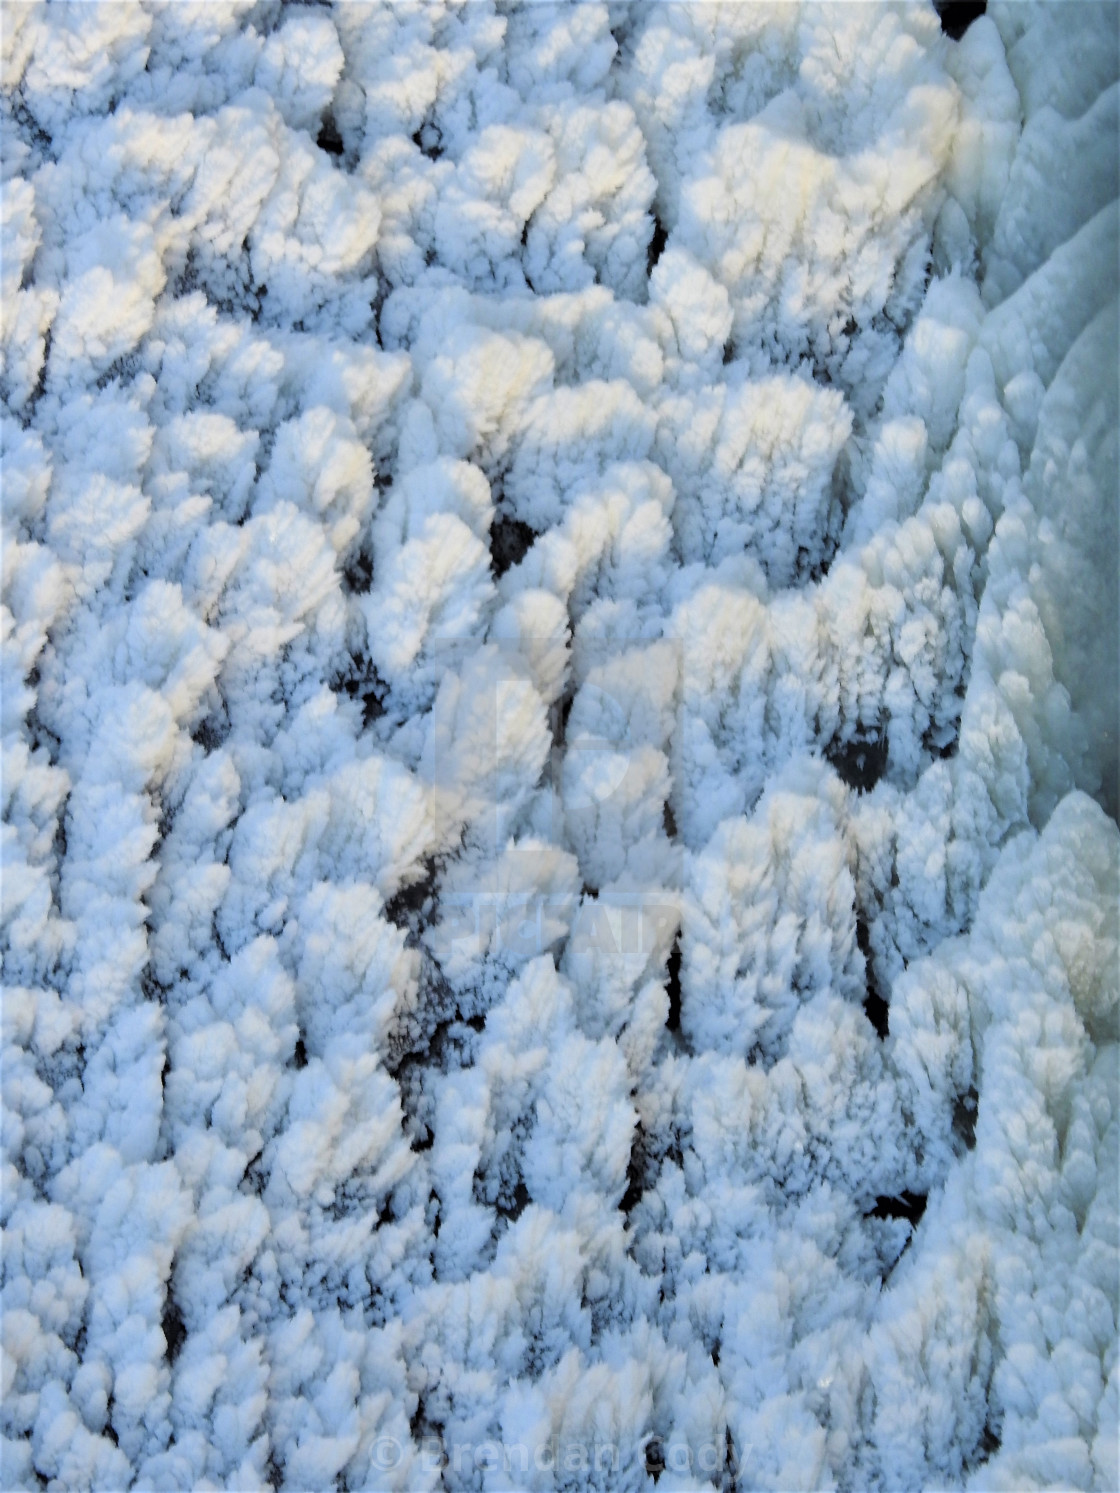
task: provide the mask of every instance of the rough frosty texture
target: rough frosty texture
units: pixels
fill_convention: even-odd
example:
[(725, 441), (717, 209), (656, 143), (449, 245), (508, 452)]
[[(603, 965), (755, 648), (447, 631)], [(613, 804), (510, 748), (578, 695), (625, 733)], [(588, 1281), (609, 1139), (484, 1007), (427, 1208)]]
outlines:
[(722, 1489), (1117, 1488), (1118, 1400), (1118, 788), (1117, 7), (999, 0), (955, 42), (927, 4), (351, 3), (75, 3), (6, 5), (0, 20), (0, 382), (3, 504), (0, 1484), (6, 1489)]

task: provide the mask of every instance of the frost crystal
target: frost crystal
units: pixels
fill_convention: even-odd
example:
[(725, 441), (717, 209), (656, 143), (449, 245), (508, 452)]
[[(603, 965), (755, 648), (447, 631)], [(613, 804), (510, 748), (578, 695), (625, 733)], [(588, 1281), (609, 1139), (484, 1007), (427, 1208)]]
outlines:
[(6, 1489), (923, 1489), (1116, 1488), (1118, 1435), (1118, 857), (1118, 9), (1107, 0), (956, 3), (302, 2), (9, 4), (0, 19), (3, 885), (0, 1483)]

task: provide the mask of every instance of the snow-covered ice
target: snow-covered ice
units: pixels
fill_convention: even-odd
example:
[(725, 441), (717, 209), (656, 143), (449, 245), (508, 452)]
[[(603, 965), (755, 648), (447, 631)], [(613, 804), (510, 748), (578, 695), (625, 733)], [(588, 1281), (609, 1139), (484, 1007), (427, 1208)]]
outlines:
[(0, 375), (3, 504), (0, 1485), (9, 1490), (916, 1489), (1116, 1488), (1120, 1483), (1120, 1060), (1118, 622), (1120, 11), (1110, 0), (997, 0), (955, 41), (929, 4), (732, 3), (64, 0), (2, 9)]

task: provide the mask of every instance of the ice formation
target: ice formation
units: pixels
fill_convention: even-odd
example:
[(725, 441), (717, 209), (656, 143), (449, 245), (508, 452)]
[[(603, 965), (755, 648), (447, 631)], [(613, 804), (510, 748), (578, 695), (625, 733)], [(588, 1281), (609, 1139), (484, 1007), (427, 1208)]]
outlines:
[(2, 30), (3, 888), (2, 1485), (7, 1489), (998, 1489), (1118, 1487), (1118, 1337), (1117, 263), (1118, 17), (1114, 4), (998, 0), (955, 41), (929, 4), (427, 3), (6, 4)]

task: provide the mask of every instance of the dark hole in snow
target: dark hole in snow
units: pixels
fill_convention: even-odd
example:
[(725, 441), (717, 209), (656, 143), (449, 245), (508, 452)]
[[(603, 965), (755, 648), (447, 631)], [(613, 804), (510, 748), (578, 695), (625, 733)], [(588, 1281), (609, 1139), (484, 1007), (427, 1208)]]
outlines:
[[(417, 1408), (410, 1418), (410, 1432), (415, 1443), (430, 1442), (433, 1438), (438, 1444), (438, 1449), (434, 1448), (438, 1465), (442, 1467), (447, 1467), (449, 1459), (443, 1443), (445, 1426), (442, 1421), (431, 1419), (428, 1412), (427, 1400), (421, 1395), (418, 1400)], [(440, 1486), (444, 1486), (441, 1479)]]
[(796, 576), (801, 580), (806, 580), (812, 583), (817, 583), (827, 575), (831, 562), (831, 555), (825, 555), (814, 559), (812, 550), (805, 546), (800, 546), (798, 550), (796, 568)]
[(304, 1039), (301, 1035), (296, 1041), (293, 1058), (294, 1064), (297, 1069), (302, 1069), (306, 1067), (308, 1060), (306, 1046)]
[(102, 1434), (115, 1446), (119, 1446), (119, 1436), (111, 1422), (111, 1418), (113, 1406), (113, 1401), (110, 1397), (108, 1413), (109, 1418), (106, 1423), (104, 1430)]
[(192, 734), (192, 740), (208, 754), (218, 749), (222, 744), (228, 734), (228, 724), (219, 716), (211, 714), (202, 720)]
[(161, 1321), (161, 1326), (166, 1346), (166, 1356), (169, 1363), (173, 1364), (178, 1356), (186, 1336), (186, 1328), (178, 1305), (169, 1287), (166, 1296)]
[(141, 992), (145, 999), (161, 1003), (165, 1000), (167, 989), (157, 978), (149, 964), (144, 970), (140, 980)]
[(889, 1029), (889, 1006), (882, 994), (875, 978), (868, 924), (862, 914), (857, 914), (856, 931), (857, 944), (864, 956), (866, 971), (866, 992), (863, 1004), (865, 1013), (881, 1039), (886, 1039)]
[(17, 95), (12, 106), (12, 113), (22, 135), (30, 137), (30, 143), (46, 151), (53, 146), (53, 136), (44, 129), (23, 101), (21, 96)]
[(888, 748), (885, 734), (878, 737), (858, 737), (845, 742), (834, 741), (825, 748), (825, 755), (843, 781), (860, 794), (869, 790), (881, 779), (886, 767), (888, 758)]
[[(428, 1107), (421, 1091), (423, 1072), (431, 1068), (447, 1072), (448, 1066), (463, 1066), (464, 1048), (473, 1048), (474, 1035), (461, 1019), (462, 1012), (438, 963), (421, 943), (421, 917), (413, 912), (412, 920), (397, 924), (405, 934), (406, 946), (420, 949), (419, 999), (403, 1024), (392, 1034), (386, 1056), (387, 1068), (401, 1086), (402, 1107), (409, 1120), (410, 1135), (427, 1123)], [(435, 903), (426, 899), (422, 911), (430, 915)]]
[(265, 1469), (265, 1481), (275, 1490), (279, 1490), (282, 1484), (282, 1471), (275, 1458), (274, 1453), (270, 1452)]
[(644, 1188), (643, 1182), (645, 1167), (645, 1136), (640, 1120), (635, 1129), (632, 1141), (627, 1171), (627, 1187), (619, 1204), (620, 1210), (624, 1213), (629, 1213), (636, 1206), (642, 1195)]
[(44, 334), (44, 342), (43, 359), (36, 384), (31, 393), (29, 400), (30, 414), (33, 414), (35, 409), (45, 390), (47, 373), (49, 364), (52, 344), (52, 330), (49, 325)]
[(260, 1195), (263, 1191), (264, 1181), (260, 1165), (260, 1152), (249, 1160), (243, 1172), (239, 1186), (247, 1187), (253, 1193)]
[(720, 1361), (720, 1343), (717, 1341), (713, 1346), (711, 1352), (712, 1365), (718, 1368)]
[(36, 702), (27, 713), (26, 723), (30, 744), (34, 750), (45, 750), (52, 765), (58, 765), (61, 740), (41, 722)]
[(383, 715), (385, 707), (381, 698), (372, 691), (363, 698), (363, 728), (367, 728)]
[(95, 379), (95, 385), (98, 390), (103, 390), (113, 383), (120, 383), (134, 377), (139, 368), (139, 363), (137, 358), (133, 356), (123, 356), (116, 359)]
[(549, 727), (552, 735), (554, 746), (558, 752), (563, 750), (565, 744), (567, 727), (574, 699), (574, 693), (569, 692), (549, 707)]
[(734, 359), (735, 353), (735, 348), (732, 340), (728, 339), (723, 348), (722, 359), (723, 366), (727, 366), (731, 364)]
[(876, 1031), (879, 1038), (885, 1040), (889, 1032), (889, 1005), (869, 982), (863, 1005), (866, 1016)]
[(213, 913), (211, 920), (211, 935), (223, 961), (229, 962), (230, 955), (220, 928), (218, 921), (217, 913)]
[(939, 733), (930, 733), (925, 744), (932, 755), (944, 760), (954, 757), (957, 753), (959, 745), (959, 719), (954, 728), (946, 728)]
[(925, 1195), (919, 1195), (905, 1190), (898, 1196), (878, 1196), (870, 1216), (883, 1219), (904, 1219), (910, 1223), (912, 1227), (916, 1227), (924, 1214), (927, 1199)]
[(367, 594), (371, 588), (373, 576), (373, 557), (366, 549), (360, 549), (348, 559), (342, 568), (342, 577), (345, 589), (351, 594)]
[(403, 887), (386, 902), (383, 913), (385, 918), (410, 934), (412, 940), (418, 936), (419, 926), (425, 915), (430, 915), (432, 909), (430, 905), (434, 891), (436, 872), (434, 860), (430, 859), (425, 863), (425, 871), (422, 878)]
[(411, 137), (412, 141), (425, 156), (434, 161), (439, 160), (443, 153), (441, 133), (437, 126), (430, 122), (425, 122)]
[(645, 1450), (645, 1470), (656, 1484), (665, 1469), (665, 1457), (663, 1443), (659, 1437), (653, 1436), (647, 1444)]
[(663, 808), (663, 822), (665, 833), (670, 840), (675, 839), (677, 834), (677, 827), (675, 818), (670, 803), (666, 801)]
[(667, 243), (667, 233), (659, 217), (655, 215), (653, 231), (647, 253), (647, 274), (651, 274), (657, 263)]
[(519, 1179), (511, 1193), (500, 1194), (495, 1206), (498, 1214), (511, 1222), (516, 1221), (521, 1215), (532, 1199), (524, 1181)]
[(952, 1119), (952, 1131), (968, 1151), (974, 1149), (976, 1144), (975, 1129), (978, 1111), (978, 1090), (971, 1085), (967, 1092), (957, 1097), (955, 1101)]
[(359, 652), (350, 656), (350, 662), (345, 672), (336, 677), (334, 685), (336, 692), (341, 689), (351, 698), (360, 702), (363, 710), (363, 727), (367, 728), (385, 713), (385, 700), (388, 693), (388, 685), (381, 677), (376, 668), (364, 654)]
[(977, 1462), (982, 1463), (990, 1459), (999, 1449), (1001, 1445), (1001, 1435), (992, 1427), (990, 1423), (986, 1423), (981, 1435), (977, 1450), (978, 1451)]
[(333, 116), (329, 112), (324, 116), (316, 141), (317, 146), (325, 152), (337, 157), (344, 155), (344, 144)]
[(986, 12), (986, 0), (934, 0), (934, 5), (939, 17), (943, 32), (954, 40), (960, 40), (971, 24)]
[(671, 1032), (679, 1032), (681, 1015), (681, 987), (680, 978), (681, 958), (679, 933), (674, 942), (668, 959), (666, 988), (669, 1002), (669, 1009), (666, 1025)]
[(521, 561), (534, 541), (535, 535), (531, 527), (522, 521), (511, 517), (499, 517), (492, 524), (490, 534), (491, 563), (494, 577), (499, 578)]
[(434, 1133), (430, 1127), (425, 1127), (423, 1136), (413, 1142), (412, 1149), (417, 1152), (425, 1152), (431, 1150), (434, 1143)]

